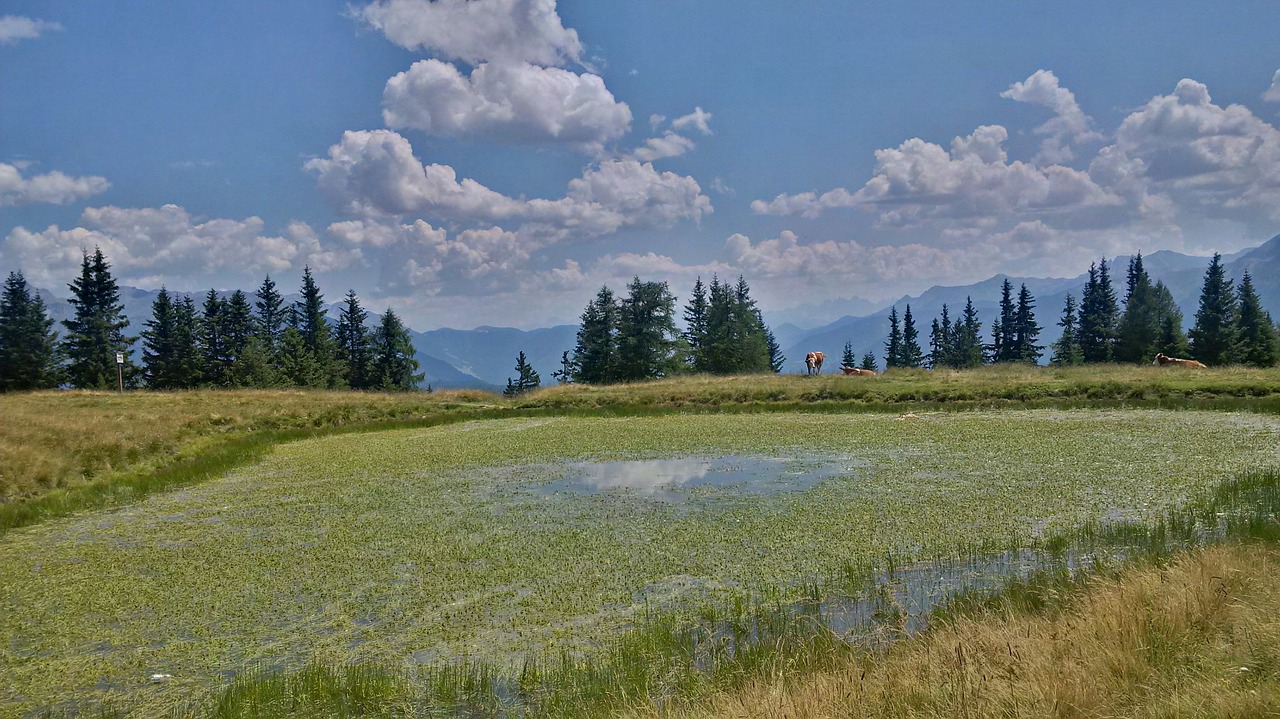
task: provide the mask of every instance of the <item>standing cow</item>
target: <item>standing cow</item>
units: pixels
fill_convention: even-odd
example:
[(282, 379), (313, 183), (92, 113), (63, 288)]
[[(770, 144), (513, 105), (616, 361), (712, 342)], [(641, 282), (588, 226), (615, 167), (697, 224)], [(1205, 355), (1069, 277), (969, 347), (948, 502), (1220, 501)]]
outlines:
[(820, 352), (809, 352), (806, 356), (805, 362), (807, 375), (820, 374), (821, 368), (825, 358), (824, 353)]

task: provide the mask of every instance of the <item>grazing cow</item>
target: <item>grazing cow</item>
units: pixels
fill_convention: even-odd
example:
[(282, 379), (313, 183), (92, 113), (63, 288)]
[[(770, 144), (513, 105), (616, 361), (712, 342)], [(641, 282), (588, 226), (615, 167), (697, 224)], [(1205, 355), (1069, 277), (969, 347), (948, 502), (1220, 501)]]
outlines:
[(805, 362), (806, 368), (806, 373), (810, 375), (815, 374), (820, 374), (821, 368), (825, 358), (824, 352), (809, 352), (806, 356)]
[(1163, 366), (1168, 365), (1172, 365), (1195, 368), (1207, 368), (1206, 365), (1196, 360), (1177, 358), (1167, 356), (1162, 353), (1158, 353), (1155, 357), (1153, 364)]
[(847, 376), (875, 376), (878, 374), (873, 370), (842, 366), (841, 371)]

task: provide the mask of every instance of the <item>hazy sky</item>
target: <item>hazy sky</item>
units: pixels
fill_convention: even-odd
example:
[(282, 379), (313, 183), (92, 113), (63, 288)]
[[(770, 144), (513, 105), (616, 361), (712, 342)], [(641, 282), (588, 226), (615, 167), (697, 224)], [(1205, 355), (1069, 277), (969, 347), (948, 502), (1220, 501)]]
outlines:
[(255, 288), (267, 272), (292, 291), (309, 263), (330, 301), (354, 287), (372, 311), (393, 305), (415, 329), (486, 324), (528, 327), (575, 319), (602, 283), (618, 289), (633, 276), (667, 282), (683, 304), (696, 277), (744, 275), (766, 310), (853, 296), (880, 300), (942, 284), (965, 284), (995, 274), (1078, 275), (1094, 257), (1136, 251), (1231, 252), (1280, 234), (1280, 2), (984, 3), (712, 0), (384, 0), (371, 3), (319, 0), (157, 1), (6, 0), (0, 18), (0, 272), (21, 268), (36, 285), (64, 292), (85, 250), (100, 244), (123, 284), (184, 290)]

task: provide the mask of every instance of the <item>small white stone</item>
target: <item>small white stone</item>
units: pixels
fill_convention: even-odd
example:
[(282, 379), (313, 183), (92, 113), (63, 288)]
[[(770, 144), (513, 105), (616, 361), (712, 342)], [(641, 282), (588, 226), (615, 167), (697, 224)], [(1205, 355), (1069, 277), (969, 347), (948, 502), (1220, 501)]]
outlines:
[(156, 684), (164, 682), (172, 679), (172, 675), (168, 674), (154, 674), (150, 676), (150, 683)]

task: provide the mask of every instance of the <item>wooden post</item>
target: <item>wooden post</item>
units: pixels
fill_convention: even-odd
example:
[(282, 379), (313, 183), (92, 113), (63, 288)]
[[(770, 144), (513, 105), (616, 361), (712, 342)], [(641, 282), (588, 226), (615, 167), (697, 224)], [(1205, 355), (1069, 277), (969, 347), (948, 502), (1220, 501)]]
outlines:
[(122, 369), (124, 361), (123, 353), (116, 353), (116, 358), (118, 378), (118, 392), (123, 393), (123, 384)]

